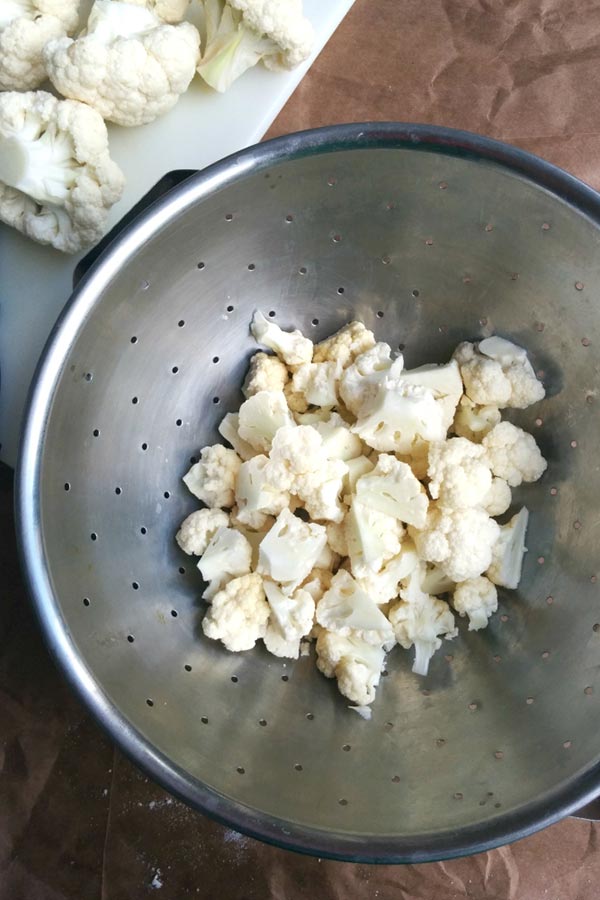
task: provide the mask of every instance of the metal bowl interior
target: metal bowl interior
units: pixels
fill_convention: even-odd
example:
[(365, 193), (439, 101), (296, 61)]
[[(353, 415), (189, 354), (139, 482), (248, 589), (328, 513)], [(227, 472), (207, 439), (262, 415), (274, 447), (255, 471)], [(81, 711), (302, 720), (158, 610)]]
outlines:
[[(599, 367), (600, 204), (595, 194), (570, 177), (521, 152), (459, 132), (394, 125), (339, 127), (293, 136), (251, 149), (200, 174), (149, 210), (111, 248), (79, 286), (48, 345), (31, 398), (19, 470), (20, 538), (31, 591), (51, 647), (79, 693), (125, 751), (164, 785), (197, 808), (255, 836), (306, 852), (354, 860), (415, 861), (472, 852), (522, 835), (574, 809), (600, 788), (599, 750), (600, 650), (597, 574), (600, 495), (600, 468), (596, 461)], [(532, 514), (521, 589), (501, 594), (499, 611), (485, 632), (468, 633), (466, 627), (435, 656), (426, 680), (411, 674), (411, 653), (392, 652), (369, 723), (356, 716), (310, 658), (281, 662), (261, 649), (232, 655), (201, 635), (200, 579), (193, 560), (180, 552), (172, 539), (178, 524), (196, 505), (180, 480), (201, 447), (218, 440), (217, 423), (241, 402), (239, 386), (254, 346), (247, 326), (256, 307), (318, 340), (355, 317), (405, 354), (407, 365), (446, 360), (458, 341), (497, 332), (525, 345), (548, 390), (545, 401), (513, 418), (535, 435), (550, 464), (541, 482), (514, 491), (515, 506), (526, 503)]]

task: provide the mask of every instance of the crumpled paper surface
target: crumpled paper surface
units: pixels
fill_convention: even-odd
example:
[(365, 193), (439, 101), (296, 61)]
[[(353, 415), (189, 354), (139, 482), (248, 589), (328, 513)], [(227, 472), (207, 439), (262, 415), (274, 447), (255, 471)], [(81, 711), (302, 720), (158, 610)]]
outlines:
[[(600, 892), (600, 824), (570, 819), (514, 845), (466, 859), (404, 867), (352, 865), (303, 857), (254, 842), (195, 814), (146, 779), (103, 736), (55, 670), (44, 648), (19, 575), (13, 535), (11, 473), (3, 467), (0, 472), (0, 569), (3, 578), (0, 611), (0, 900), (135, 900), (139, 898), (221, 900), (372, 900), (597, 900)], [(556, 163), (600, 188), (600, 41), (600, 6), (591, 0), (359, 0), (270, 130), (269, 136), (336, 122), (387, 119), (441, 124), (472, 130), (519, 145)]]

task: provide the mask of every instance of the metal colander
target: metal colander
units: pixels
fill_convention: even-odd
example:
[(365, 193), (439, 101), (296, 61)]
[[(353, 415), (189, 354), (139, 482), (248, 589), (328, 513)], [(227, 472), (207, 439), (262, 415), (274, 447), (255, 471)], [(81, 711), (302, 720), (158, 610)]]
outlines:
[[(47, 347), (30, 401), (19, 471), (20, 538), (29, 582), (49, 642), (72, 683), (121, 747), (163, 785), (194, 806), (247, 833), (294, 849), (340, 858), (387, 862), (430, 859), (470, 852), (517, 838), (575, 809), (600, 790), (600, 608), (598, 602), (600, 468), (597, 459), (600, 322), (600, 200), (594, 192), (556, 169), (520, 151), (461, 132), (390, 124), (343, 126), (291, 136), (247, 150), (182, 183), (128, 227), (80, 283)], [(227, 411), (238, 409), (242, 377), (255, 347), (247, 326), (257, 307), (285, 328), (298, 327), (316, 341), (355, 317), (405, 354), (407, 367), (447, 359), (458, 341), (498, 332), (525, 346), (548, 391), (544, 402), (513, 417), (534, 434), (550, 464), (541, 482), (514, 491), (515, 506), (525, 503), (532, 512), (523, 578), (518, 592), (500, 592), (499, 610), (486, 630), (443, 643), (424, 680), (411, 672), (411, 653), (396, 651), (389, 658), (369, 723), (350, 711), (334, 685), (316, 671), (314, 658), (280, 661), (260, 648), (234, 655), (202, 636), (199, 572), (173, 541), (177, 525), (197, 505), (180, 480), (201, 447), (219, 440), (216, 425)]]

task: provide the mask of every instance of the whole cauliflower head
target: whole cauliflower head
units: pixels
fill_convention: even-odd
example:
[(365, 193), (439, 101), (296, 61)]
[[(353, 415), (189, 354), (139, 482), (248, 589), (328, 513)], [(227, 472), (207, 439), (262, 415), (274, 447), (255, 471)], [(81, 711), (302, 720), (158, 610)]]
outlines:
[(425, 528), (421, 530), (410, 528), (410, 533), (415, 543), (419, 557), (423, 560), (437, 564), (451, 580), (458, 583), (478, 576), (487, 570), (492, 560), (493, 547), (500, 533), (500, 526), (482, 510), (477, 508), (459, 509), (449, 509), (438, 507), (430, 507)]
[(248, 398), (261, 391), (283, 391), (289, 379), (289, 374), (286, 366), (277, 356), (268, 354), (261, 351), (252, 356), (242, 389), (244, 396)]
[(182, 523), (176, 535), (176, 540), (180, 548), (189, 555), (201, 556), (205, 551), (209, 543), (219, 528), (227, 528), (229, 524), (229, 516), (224, 510), (207, 508), (195, 511), (188, 516)]
[(313, 362), (331, 362), (338, 363), (342, 369), (353, 363), (358, 356), (371, 349), (376, 344), (374, 334), (358, 321), (352, 321), (323, 341), (314, 346)]
[(47, 78), (42, 54), (45, 44), (49, 41), (72, 33), (78, 25), (79, 0), (4, 0), (0, 5), (0, 90), (31, 90), (39, 86)]
[(385, 658), (385, 652), (382, 647), (369, 644), (353, 634), (347, 637), (322, 629), (318, 635), (316, 644), (317, 658), (317, 667), (328, 678), (336, 677), (339, 691), (357, 706), (366, 706), (374, 701)]
[(200, 461), (193, 465), (182, 479), (192, 494), (212, 508), (231, 508), (235, 502), (235, 488), (237, 476), (242, 462), (233, 449), (227, 448), (220, 444), (216, 444), (202, 448)]
[(188, 87), (194, 75), (199, 52), (199, 33), (191, 23), (183, 22), (175, 25), (167, 24), (147, 6), (113, 0), (96, 0), (92, 7), (85, 32), (74, 40), (67, 37), (49, 41), (42, 52), (48, 76), (56, 89), (66, 97), (84, 102), (98, 111), (104, 119), (123, 126), (136, 126), (150, 122), (171, 109)]
[(463, 617), (467, 615), (469, 619), (469, 632), (485, 628), (491, 615), (497, 610), (498, 604), (497, 591), (495, 586), (486, 576), (480, 576), (457, 584), (453, 596), (453, 605), (456, 611)]
[(536, 442), (532, 435), (507, 421), (503, 421), (494, 427), (484, 438), (482, 444), (486, 454), (486, 458), (493, 474), (503, 479), (512, 487), (516, 487), (523, 482), (533, 482), (538, 480), (547, 468), (547, 462), (542, 455)]
[(37, 242), (51, 245), (60, 251), (73, 253), (98, 241), (104, 233), (109, 209), (119, 200), (124, 186), (124, 175), (110, 157), (107, 131), (100, 114), (83, 104), (68, 100), (59, 100), (49, 93), (38, 91), (27, 93), (6, 92), (0, 95), (0, 219)]
[(439, 499), (440, 506), (461, 509), (478, 506), (490, 490), (492, 483), (492, 477), (484, 448), (462, 437), (458, 437), (431, 443), (429, 447), (429, 492), (432, 498)]
[(262, 579), (257, 573), (251, 573), (230, 580), (223, 589), (216, 593), (202, 623), (202, 628), (205, 635), (214, 640), (221, 640), (228, 651), (237, 652), (252, 649), (259, 638), (263, 638), (266, 632), (270, 613), (270, 608), (265, 598)]

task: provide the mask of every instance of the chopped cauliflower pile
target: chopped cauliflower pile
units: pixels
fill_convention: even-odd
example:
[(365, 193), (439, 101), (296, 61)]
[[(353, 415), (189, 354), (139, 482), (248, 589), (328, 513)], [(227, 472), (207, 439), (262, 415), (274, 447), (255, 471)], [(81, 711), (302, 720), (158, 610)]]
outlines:
[[(197, 74), (212, 88), (222, 93), (248, 69), (262, 62), (267, 69), (292, 69), (309, 57), (314, 41), (313, 25), (303, 15), (302, 0), (200, 0), (202, 29), (186, 20), (191, 0), (94, 0), (89, 10), (78, 0), (0, 0), (0, 163), (0, 220), (36, 241), (70, 254), (95, 244), (105, 233), (109, 210), (121, 197), (125, 178), (110, 157), (105, 121), (128, 127), (149, 123), (173, 108)], [(60, 98), (38, 89), (48, 80)]]
[(497, 586), (515, 590), (520, 582), (529, 513), (524, 507), (503, 525), (495, 521), (512, 507), (512, 488), (538, 480), (548, 466), (532, 436), (501, 417), (502, 408), (524, 408), (545, 395), (524, 350), (499, 336), (460, 345), (449, 363), (405, 370), (403, 358), (356, 320), (316, 346), (298, 330), (286, 332), (257, 310), (250, 328), (257, 342), (265, 348), (252, 356), (243, 388), (245, 400), (236, 413), (227, 413), (218, 429), (229, 445), (206, 446), (183, 480), (191, 492), (207, 506), (188, 515), (175, 538), (183, 551), (198, 558), (209, 606), (202, 623), (204, 633), (233, 652), (251, 649), (261, 638), (270, 654), (296, 660), (315, 641), (317, 667), (366, 718), (388, 653), (397, 645), (413, 652), (413, 672), (426, 676), (433, 653), (458, 634), (456, 615), (467, 618), (469, 631), (484, 629), (498, 606)]

